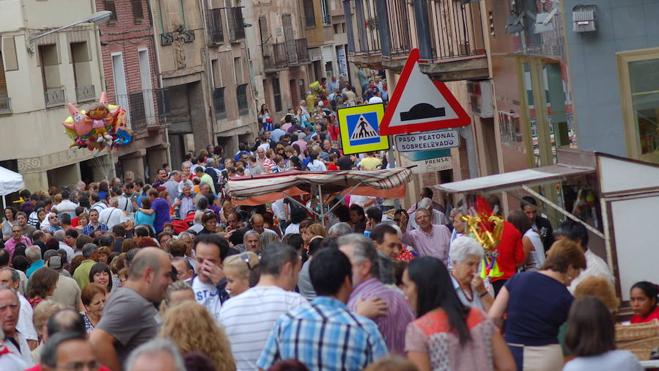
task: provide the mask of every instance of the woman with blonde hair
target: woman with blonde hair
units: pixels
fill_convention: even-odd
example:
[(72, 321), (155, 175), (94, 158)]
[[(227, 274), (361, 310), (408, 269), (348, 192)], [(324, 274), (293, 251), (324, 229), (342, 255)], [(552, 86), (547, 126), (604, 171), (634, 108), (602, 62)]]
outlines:
[(226, 288), (232, 298), (244, 292), (250, 288), (256, 285), (260, 277), (259, 260), (258, 256), (252, 252), (245, 252), (238, 255), (233, 255), (226, 258), (223, 263), (223, 270), (227, 280), (227, 284)]
[(197, 352), (204, 354), (212, 360), (217, 371), (236, 371), (235, 363), (227, 336), (203, 305), (187, 302), (170, 308), (163, 317), (163, 324), (159, 336), (170, 339), (177, 345), (182, 354)]

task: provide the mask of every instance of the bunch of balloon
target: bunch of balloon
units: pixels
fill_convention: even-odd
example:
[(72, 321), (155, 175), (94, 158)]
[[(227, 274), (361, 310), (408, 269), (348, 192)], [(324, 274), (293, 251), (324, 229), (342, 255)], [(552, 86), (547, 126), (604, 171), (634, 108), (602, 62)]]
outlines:
[(91, 151), (97, 150), (101, 151), (107, 148), (110, 149), (130, 143), (133, 139), (131, 130), (126, 127), (126, 112), (124, 108), (120, 106), (112, 104), (108, 104), (106, 92), (102, 92), (98, 103), (87, 110), (79, 110), (76, 106), (71, 103), (67, 104), (70, 114), (62, 124), (65, 128), (65, 132), (73, 141), (70, 148), (86, 148)]

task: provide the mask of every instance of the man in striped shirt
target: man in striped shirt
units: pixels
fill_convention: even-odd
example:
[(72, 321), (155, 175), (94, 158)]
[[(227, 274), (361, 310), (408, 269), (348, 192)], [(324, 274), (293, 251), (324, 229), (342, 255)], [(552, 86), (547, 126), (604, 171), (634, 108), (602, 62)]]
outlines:
[(271, 332), (257, 365), (261, 369), (266, 369), (279, 360), (296, 359), (303, 363), (311, 370), (317, 371), (330, 370), (361, 370), (374, 361), (387, 355), (387, 347), (374, 322), (349, 311), (346, 306), (352, 290), (352, 267), (349, 258), (336, 248), (326, 248), (316, 253), (310, 264), (310, 273), (312, 285), (319, 296), (308, 305), (302, 306), (280, 317)]
[(256, 362), (263, 349), (269, 334), (275, 322), (281, 315), (308, 303), (300, 294), (293, 292), (297, 283), (301, 262), (297, 253), (293, 247), (279, 243), (273, 243), (263, 250), (259, 264), (260, 272), (260, 279), (256, 286), (237, 296), (225, 302), (221, 308), (219, 315), (219, 319), (230, 341), (233, 354), (238, 371), (245, 370), (253, 371), (257, 368)]
[(416, 318), (403, 294), (398, 290), (384, 285), (379, 279), (379, 261), (378, 254), (371, 240), (361, 234), (354, 233), (339, 237), (337, 241), (340, 250), (348, 256), (352, 265), (352, 280), (354, 287), (348, 302), (348, 308), (355, 312), (359, 302), (368, 298), (378, 297), (387, 304), (387, 311), (383, 316), (371, 317), (377, 325), (390, 351), (401, 355), (405, 355), (405, 335), (408, 324)]

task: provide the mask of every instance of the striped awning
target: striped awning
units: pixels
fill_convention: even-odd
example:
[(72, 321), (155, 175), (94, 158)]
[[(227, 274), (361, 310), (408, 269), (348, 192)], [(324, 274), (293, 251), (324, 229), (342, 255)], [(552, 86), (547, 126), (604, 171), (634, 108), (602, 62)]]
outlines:
[(359, 171), (355, 170), (343, 171), (310, 172), (294, 171), (250, 177), (235, 177), (230, 179), (225, 186), (228, 196), (238, 200), (270, 195), (276, 196), (282, 193), (297, 192), (301, 191), (311, 193), (313, 186), (321, 186), (323, 194), (337, 193), (348, 191), (352, 194), (380, 196), (385, 195), (398, 195), (413, 174), (409, 168), (395, 168), (370, 171)]

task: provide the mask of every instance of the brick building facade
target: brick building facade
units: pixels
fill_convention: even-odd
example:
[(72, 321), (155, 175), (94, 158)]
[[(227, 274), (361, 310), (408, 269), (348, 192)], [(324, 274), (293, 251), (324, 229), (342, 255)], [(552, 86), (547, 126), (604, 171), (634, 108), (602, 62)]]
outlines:
[(133, 171), (137, 180), (153, 177), (162, 164), (168, 162), (167, 140), (165, 135), (166, 115), (167, 111), (165, 93), (161, 86), (158, 73), (159, 69), (149, 2), (145, 0), (96, 0), (96, 10), (108, 10), (114, 12), (109, 21), (100, 26), (101, 50), (106, 90), (110, 101), (121, 105), (128, 111), (127, 120), (134, 133), (133, 143), (120, 148), (119, 153), (114, 159), (117, 163), (117, 176), (124, 176), (126, 171)]

